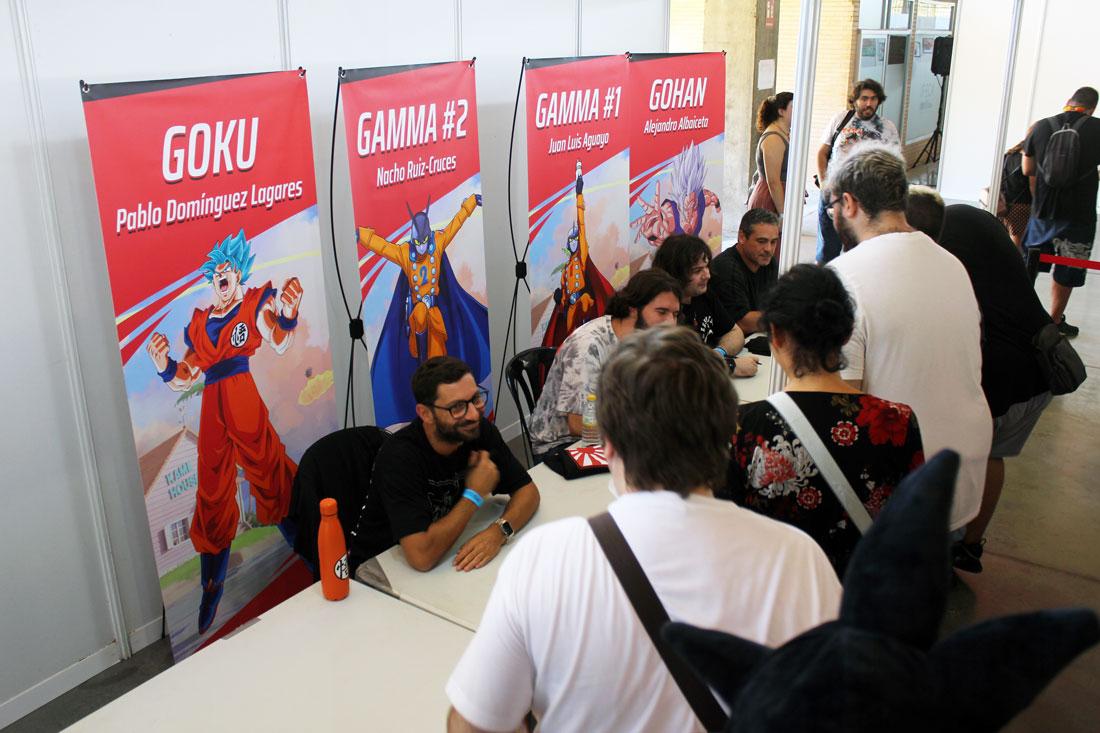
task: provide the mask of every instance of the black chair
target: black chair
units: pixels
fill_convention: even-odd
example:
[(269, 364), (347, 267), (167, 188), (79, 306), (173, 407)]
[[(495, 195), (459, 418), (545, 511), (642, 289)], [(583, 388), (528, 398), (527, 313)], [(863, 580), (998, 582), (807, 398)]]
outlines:
[[(507, 386), (518, 411), (525, 449), (529, 464), (533, 466), (536, 462), (526, 419), (534, 409), (539, 398), (547, 375), (556, 354), (556, 350), (548, 347), (535, 347), (517, 353), (507, 364), (504, 375)], [(524, 398), (521, 404), (520, 392)]]
[(339, 430), (320, 438), (304, 452), (294, 480), (288, 517), (298, 526), (293, 549), (315, 570), (318, 566), (317, 539), (320, 520), (319, 501), (325, 498), (334, 498), (337, 502), (338, 516), (349, 550), (351, 546), (350, 533), (355, 527), (369, 490), (373, 464), (379, 448), (389, 435), (385, 430), (374, 426), (362, 426)]

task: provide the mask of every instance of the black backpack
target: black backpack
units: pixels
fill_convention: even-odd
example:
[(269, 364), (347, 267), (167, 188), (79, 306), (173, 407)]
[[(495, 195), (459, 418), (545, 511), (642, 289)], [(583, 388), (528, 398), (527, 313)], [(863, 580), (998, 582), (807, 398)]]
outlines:
[(1051, 126), (1053, 133), (1047, 143), (1039, 169), (1042, 178), (1047, 187), (1057, 189), (1068, 187), (1079, 179), (1080, 141), (1079, 130), (1090, 117), (1084, 114), (1072, 125), (1067, 121), (1060, 128), (1054, 118), (1048, 118), (1047, 122)]

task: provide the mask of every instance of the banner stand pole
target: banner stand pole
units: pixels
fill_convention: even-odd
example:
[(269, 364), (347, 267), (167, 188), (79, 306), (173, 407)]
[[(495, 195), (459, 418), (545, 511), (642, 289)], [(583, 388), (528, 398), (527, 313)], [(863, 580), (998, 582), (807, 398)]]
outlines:
[(354, 392), (354, 358), (356, 342), (362, 344), (369, 364), (369, 350), (364, 339), (364, 325), (361, 317), (363, 304), (361, 299), (357, 313), (353, 316), (349, 306), (340, 270), (336, 241), (334, 213), (334, 171), (335, 143), (338, 127), (340, 100), (340, 81), (346, 77), (346, 70), (338, 66), (338, 79), (335, 97), (331, 144), (330, 149), (329, 198), (330, 231), (334, 265), (342, 301), (348, 320), (349, 335), (351, 339), (349, 358), (348, 380), (345, 398), (343, 428), (347, 429), (350, 406), (351, 427), (356, 427)]
[[(820, 26), (822, 0), (802, 0), (797, 50), (794, 100), (796, 113), (792, 125), (790, 139), (792, 143), (787, 180), (802, 186), (806, 185), (810, 156), (810, 138), (817, 55), (817, 39)], [(797, 261), (801, 242), (804, 205), (803, 196), (787, 195), (784, 206), (779, 269), (781, 274), (789, 270)], [(769, 393), (780, 391), (785, 386), (786, 378), (777, 360), (772, 359), (769, 381)]]
[[(511, 351), (513, 356), (517, 353), (515, 340), (518, 323), (516, 316), (519, 286), (521, 281), (530, 294), (530, 286), (526, 279), (527, 273), (526, 257), (530, 244), (529, 238), (521, 258), (516, 245), (512, 203), (512, 180), (514, 145), (518, 115), (518, 109), (528, 57), (522, 57), (521, 68), (517, 87), (509, 145), (507, 176), (507, 191), (506, 200), (508, 215), (509, 231), (515, 265), (515, 278), (508, 322), (504, 336), (496, 395), (493, 403), (496, 410), (500, 410), (500, 401), (501, 389), (505, 380), (505, 372), (509, 350), (509, 338), (511, 338)], [(524, 453), (529, 465), (533, 462), (533, 456), (529, 455), (526, 441), (524, 441)], [(522, 409), (520, 405), (516, 404), (517, 411)]]

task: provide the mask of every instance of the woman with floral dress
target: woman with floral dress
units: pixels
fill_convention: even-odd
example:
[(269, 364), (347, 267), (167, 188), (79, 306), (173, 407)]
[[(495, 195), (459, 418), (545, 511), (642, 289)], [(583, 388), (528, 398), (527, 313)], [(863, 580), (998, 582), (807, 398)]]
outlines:
[[(896, 485), (911, 470), (924, 462), (917, 419), (910, 407), (860, 392), (839, 377), (842, 361), (841, 348), (853, 332), (855, 309), (839, 277), (830, 268), (804, 264), (793, 267), (763, 297), (761, 322), (770, 339), (772, 354), (787, 375), (786, 391), (811, 423), (873, 519), (879, 513)], [(734, 443), (727, 488), (719, 493), (748, 508), (798, 527), (817, 540), (841, 577), (860, 534), (796, 434), (770, 403), (761, 401), (743, 407)]]

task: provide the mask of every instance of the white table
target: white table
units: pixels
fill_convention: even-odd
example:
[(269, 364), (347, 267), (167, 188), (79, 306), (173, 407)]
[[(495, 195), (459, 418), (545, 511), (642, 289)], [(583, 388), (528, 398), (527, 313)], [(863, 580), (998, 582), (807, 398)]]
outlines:
[(193, 733), (200, 731), (383, 731), (443, 730), (449, 705), (443, 685), (472, 637), (469, 631), (360, 584), (352, 582), (350, 595), (340, 602), (326, 602), (317, 583), (263, 614), (258, 621), (198, 652), (73, 725), (69, 731), (145, 731)]
[(486, 605), (500, 566), (509, 551), (531, 529), (551, 521), (572, 516), (592, 516), (603, 512), (614, 498), (609, 489), (610, 474), (606, 473), (568, 481), (541, 464), (528, 471), (541, 494), (540, 506), (529, 524), (485, 567), (467, 572), (456, 571), (451, 563), (460, 547), (474, 534), (482, 530), (502, 514), (506, 496), (485, 504), (476, 513), (450, 551), (432, 571), (420, 572), (410, 567), (398, 545), (360, 566), (356, 576), (358, 580), (385, 591), (403, 600), (471, 630), (476, 630)]
[(743, 351), (737, 356), (752, 356), (760, 362), (757, 373), (753, 377), (747, 378), (734, 378), (733, 382), (738, 394), (740, 404), (746, 404), (763, 400), (769, 396), (769, 386), (772, 357), (751, 355), (748, 351)]

